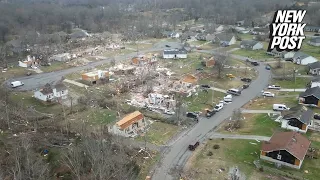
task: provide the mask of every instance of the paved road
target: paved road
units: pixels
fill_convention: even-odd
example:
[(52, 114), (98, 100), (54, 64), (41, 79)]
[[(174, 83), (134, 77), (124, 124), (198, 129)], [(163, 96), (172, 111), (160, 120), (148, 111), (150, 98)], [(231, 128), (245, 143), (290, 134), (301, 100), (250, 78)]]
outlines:
[[(6, 81), (5, 84), (8, 87), (10, 87), (10, 82), (15, 81), (22, 81), (25, 85), (14, 89), (20, 91), (28, 91), (35, 90), (35, 89), (43, 87), (46, 83), (54, 84), (58, 81), (61, 80), (62, 76), (65, 76), (69, 74), (87, 69), (93, 68), (97, 66), (105, 64), (110, 62), (111, 58), (106, 58), (100, 61), (92, 62), (84, 66), (75, 67), (58, 71), (47, 73), (36, 74), (34, 75), (22, 77), (17, 77)], [(168, 48), (164, 46), (169, 44), (170, 48), (177, 48), (181, 47), (180, 43), (174, 42), (169, 42), (163, 41), (156, 44), (151, 48), (147, 50), (139, 51), (139, 53), (145, 53), (154, 51), (158, 51)], [(116, 60), (122, 60), (131, 58), (136, 55), (137, 55), (137, 51), (129, 54), (115, 57)]]
[(241, 111), (242, 113), (255, 114), (270, 114), (268, 113), (272, 114), (270, 113), (277, 114), (281, 114), (281, 112), (279, 112), (271, 110), (256, 110), (242, 109)]
[[(250, 100), (261, 94), (261, 90), (266, 87), (271, 77), (270, 71), (264, 69), (264, 65), (260, 65), (262, 66), (255, 67), (259, 73), (257, 79), (251, 83), (251, 86), (243, 91), (241, 96), (234, 98), (232, 103), (228, 105), (222, 110), (209, 119), (203, 119), (191, 129), (183, 135), (173, 144), (169, 147), (164, 150), (162, 159), (158, 166), (155, 170), (152, 177), (153, 180), (171, 180), (175, 178), (169, 174), (172, 168), (185, 166), (184, 165), (192, 153), (192, 152), (187, 149), (188, 145), (194, 141), (197, 140), (201, 142), (209, 137), (210, 132), (211, 132), (223, 121), (229, 117), (234, 110), (241, 107)], [(233, 58), (244, 60), (247, 58), (245, 57), (232, 55)], [(213, 52), (202, 50), (199, 52), (212, 53), (217, 53)]]
[(230, 134), (222, 134), (218, 133), (214, 133), (209, 137), (212, 139), (217, 138), (234, 139), (239, 139), (252, 140), (265, 141), (269, 141), (270, 139), (270, 137), (264, 136), (247, 135)]

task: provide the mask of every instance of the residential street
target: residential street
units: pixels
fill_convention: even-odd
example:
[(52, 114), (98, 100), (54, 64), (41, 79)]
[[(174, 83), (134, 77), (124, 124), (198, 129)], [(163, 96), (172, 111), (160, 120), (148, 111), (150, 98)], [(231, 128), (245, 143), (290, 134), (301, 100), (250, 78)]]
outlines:
[[(250, 87), (242, 92), (242, 95), (238, 97), (234, 97), (233, 102), (209, 119), (203, 119), (189, 131), (188, 131), (182, 136), (171, 146), (164, 150), (162, 157), (161, 162), (158, 163), (158, 167), (156, 168), (152, 177), (153, 180), (168, 180), (175, 179), (170, 174), (171, 169), (178, 167), (183, 167), (187, 160), (191, 156), (192, 152), (188, 150), (188, 145), (192, 142), (196, 140), (201, 142), (209, 137), (210, 132), (216, 127), (223, 121), (229, 117), (234, 110), (241, 107), (250, 100), (254, 98), (260, 94), (262, 89), (264, 89), (267, 85), (271, 76), (270, 71), (266, 70), (264, 64), (262, 64), (256, 68), (259, 74), (256, 80), (252, 82)], [(247, 57), (230, 55), (234, 58), (242, 60), (246, 60)], [(215, 54), (215, 52), (203, 50), (199, 52), (205, 52)]]
[[(47, 83), (53, 84), (58, 81), (64, 76), (69, 74), (91, 68), (108, 63), (110, 62), (111, 58), (104, 58), (106, 59), (100, 61), (92, 62), (84, 66), (75, 67), (58, 71), (47, 73), (42, 73), (29, 76), (21, 77), (7, 80), (4, 84), (8, 87), (10, 87), (10, 82), (15, 81), (22, 81), (25, 85), (20, 87), (14, 89), (14, 90), (19, 91), (31, 91), (42, 87)], [(165, 45), (170, 45), (172, 49), (173, 48), (179, 48), (180, 44), (176, 42), (167, 42), (163, 41), (156, 44), (151, 48), (147, 50), (141, 51), (138, 52), (141, 53), (145, 53), (155, 51), (160, 51), (164, 49), (166, 49)], [(122, 60), (131, 58), (136, 55), (137, 55), (137, 51), (129, 54), (121, 56), (116, 56), (115, 59), (118, 60)]]

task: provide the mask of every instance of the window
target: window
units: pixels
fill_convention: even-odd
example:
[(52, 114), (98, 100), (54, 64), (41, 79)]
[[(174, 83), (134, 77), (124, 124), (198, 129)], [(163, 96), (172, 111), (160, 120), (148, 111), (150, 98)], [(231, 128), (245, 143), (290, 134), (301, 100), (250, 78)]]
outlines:
[(282, 157), (279, 153), (277, 156), (278, 161), (279, 160), (281, 160), (281, 156)]

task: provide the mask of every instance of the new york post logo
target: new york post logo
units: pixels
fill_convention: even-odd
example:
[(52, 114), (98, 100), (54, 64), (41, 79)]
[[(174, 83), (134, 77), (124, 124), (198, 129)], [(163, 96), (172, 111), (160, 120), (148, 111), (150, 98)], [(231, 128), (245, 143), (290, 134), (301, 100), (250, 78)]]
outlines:
[(275, 49), (279, 52), (284, 51), (298, 51), (301, 47), (302, 43), (305, 38), (304, 32), (304, 28), (307, 24), (302, 24), (303, 19), (306, 13), (306, 10), (279, 10), (275, 13), (274, 18), (272, 24), (270, 24), (270, 41), (268, 49), (268, 51)]

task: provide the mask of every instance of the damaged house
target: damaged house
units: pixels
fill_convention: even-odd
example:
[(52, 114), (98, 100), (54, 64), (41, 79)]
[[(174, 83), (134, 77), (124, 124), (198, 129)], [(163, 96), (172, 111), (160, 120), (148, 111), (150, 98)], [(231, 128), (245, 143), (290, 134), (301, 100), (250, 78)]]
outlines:
[(142, 66), (149, 64), (155, 64), (153, 63), (157, 62), (156, 56), (154, 55), (138, 55), (140, 56), (136, 56), (131, 59), (131, 62), (133, 65)]
[(166, 59), (183, 59), (187, 58), (187, 50), (183, 48), (181, 49), (168, 49), (163, 51), (163, 58)]
[(33, 68), (38, 66), (40, 62), (40, 59), (38, 59), (34, 56), (32, 56), (28, 55), (26, 60), (17, 62), (20, 64), (17, 64), (21, 67), (28, 68)]
[(300, 169), (308, 150), (311, 143), (308, 139), (297, 132), (279, 132), (274, 134), (273, 135), (269, 141), (265, 142), (262, 143), (261, 151), (260, 156), (261, 159), (274, 163), (277, 165), (281, 165), (297, 169)]
[(46, 84), (43, 88), (38, 90), (34, 92), (34, 97), (39, 100), (47, 102), (59, 101), (58, 102), (61, 100), (67, 99), (68, 95), (68, 90), (66, 86), (61, 83), (59, 83), (52, 87), (50, 84)]
[(282, 128), (303, 133), (306, 133), (308, 129), (308, 127), (312, 125), (312, 121), (313, 117), (314, 114), (312, 110), (307, 108), (307, 107), (300, 105), (289, 109), (291, 110), (287, 111), (283, 111), (282, 113), (281, 128)]
[(306, 91), (299, 94), (299, 104), (309, 106), (316, 107), (320, 107), (320, 100), (319, 102), (320, 96), (320, 87), (317, 86), (312, 88), (306, 89)]
[(83, 81), (89, 82), (89, 83), (93, 84), (97, 84), (104, 81), (104, 82), (109, 80), (109, 77), (110, 75), (108, 71), (97, 70), (99, 71), (96, 71), (84, 73), (81, 76)]
[(123, 75), (134, 74), (135, 70), (136, 72), (136, 67), (134, 66), (128, 66), (123, 64), (119, 64), (119, 65), (109, 68), (109, 71), (113, 72), (116, 75)]
[(134, 137), (141, 133), (143, 133), (145, 129), (146, 125), (145, 119), (144, 115), (140, 112), (138, 111), (136, 111), (127, 115), (122, 119), (115, 124), (114, 126), (110, 127), (109, 128), (109, 132), (111, 132), (117, 135), (123, 136), (126, 137)]

